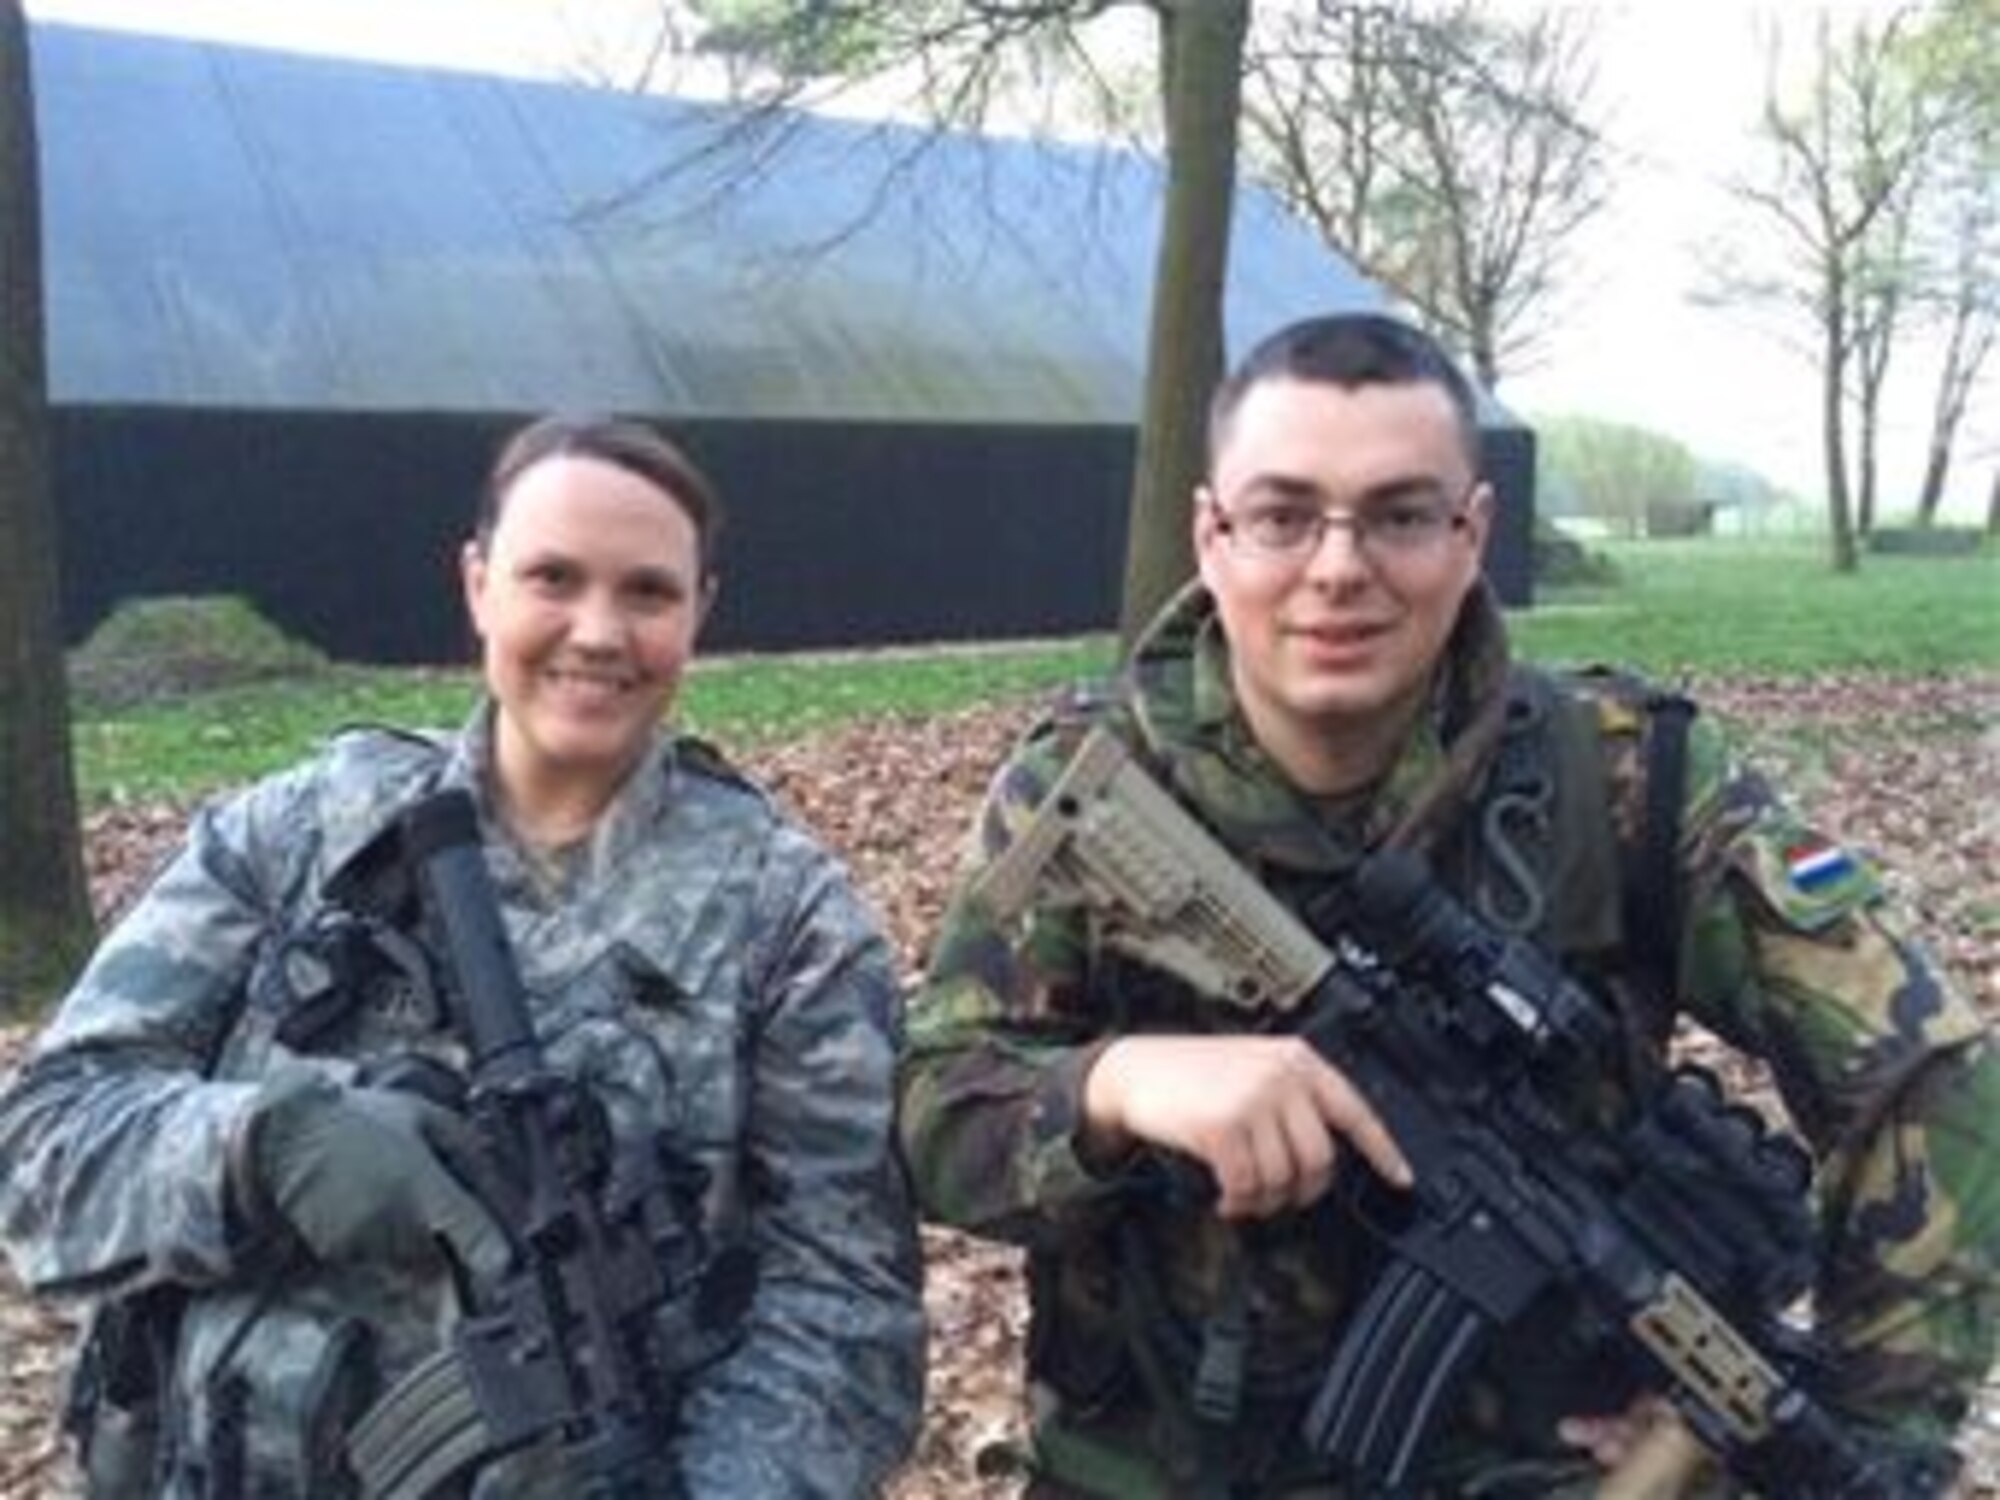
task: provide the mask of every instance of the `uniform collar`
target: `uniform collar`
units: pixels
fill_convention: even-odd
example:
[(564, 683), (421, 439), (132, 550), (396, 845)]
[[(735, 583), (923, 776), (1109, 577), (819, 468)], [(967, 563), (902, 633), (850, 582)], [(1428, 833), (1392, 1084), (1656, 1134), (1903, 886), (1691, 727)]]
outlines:
[[(624, 853), (658, 826), (681, 772), (670, 736), (656, 732), (645, 753), (599, 817), (591, 833), (579, 846), (572, 867), (584, 875), (614, 867)], [(500, 873), (527, 876), (544, 868), (544, 864), (499, 818), (494, 753), (497, 702), (484, 694), (474, 707), (447, 762), (444, 780), (469, 786), (475, 794), (490, 848), (504, 850)]]
[(1508, 663), (1504, 626), (1497, 604), (1483, 583), (1468, 596), (1433, 684), (1429, 709), (1417, 719), (1385, 777), (1353, 798), (1311, 799), (1296, 789), (1253, 737), (1233, 694), (1228, 645), (1210, 595), (1196, 582), (1172, 599), (1136, 644), (1128, 668), (1129, 696), (1140, 739), (1165, 779), (1232, 845), (1262, 862), (1308, 871), (1343, 871), (1371, 847), (1387, 841), (1426, 844), (1454, 814), (1484, 772), (1501, 723)]

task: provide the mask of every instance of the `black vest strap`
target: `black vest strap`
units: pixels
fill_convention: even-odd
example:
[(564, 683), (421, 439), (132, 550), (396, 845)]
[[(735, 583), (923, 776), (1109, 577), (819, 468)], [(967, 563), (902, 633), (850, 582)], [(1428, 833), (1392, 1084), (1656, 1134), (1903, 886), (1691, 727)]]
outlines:
[(1695, 705), (1685, 696), (1660, 692), (1646, 702), (1647, 725), (1643, 745), (1645, 790), (1637, 867), (1624, 882), (1625, 926), (1634, 969), (1669, 1007), (1677, 1000), (1682, 915), (1680, 908), (1679, 847), (1686, 790), (1687, 746)]

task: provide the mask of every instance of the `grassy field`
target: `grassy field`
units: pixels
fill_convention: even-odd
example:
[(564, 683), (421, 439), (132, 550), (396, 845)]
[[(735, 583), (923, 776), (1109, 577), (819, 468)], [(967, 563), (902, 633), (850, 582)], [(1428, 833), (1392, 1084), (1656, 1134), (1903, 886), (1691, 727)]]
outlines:
[(1513, 622), (1521, 652), (1541, 660), (1615, 660), (1659, 673), (1737, 671), (1782, 674), (1865, 669), (1904, 673), (2000, 666), (2000, 550), (1954, 558), (1867, 557), (1858, 572), (1839, 576), (1830, 570), (1820, 541), (1703, 541), (1630, 543), (1608, 549), (1621, 574), (1615, 588), (1550, 592)]
[[(2000, 667), (2000, 551), (1971, 558), (1868, 558), (1858, 575), (1834, 576), (1817, 543), (1634, 543), (1610, 549), (1621, 573), (1617, 586), (1547, 593), (1512, 622), (1523, 653), (1544, 660), (1625, 662), (1662, 674), (1742, 672), (1782, 675), (1862, 669), (1901, 673)], [(341, 668), (296, 681), (207, 693), (120, 712), (78, 717), (75, 736), (80, 784), (88, 806), (125, 798), (188, 798), (283, 765), (341, 724), (367, 720), (414, 725), (456, 725), (473, 701), (474, 679), (470, 671)], [(690, 727), (729, 746), (785, 737), (855, 717), (939, 712), (1104, 671), (1114, 655), (1108, 636), (1034, 645), (727, 658), (699, 663), (685, 692), (681, 717)]]

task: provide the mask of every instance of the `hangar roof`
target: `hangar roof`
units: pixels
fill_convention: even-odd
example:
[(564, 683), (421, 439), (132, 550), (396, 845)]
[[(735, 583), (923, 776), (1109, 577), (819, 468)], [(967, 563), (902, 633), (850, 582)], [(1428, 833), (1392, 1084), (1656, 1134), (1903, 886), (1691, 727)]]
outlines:
[[(513, 412), (580, 407), (690, 417), (953, 423), (1120, 424), (1137, 419), (1163, 173), (1157, 160), (1128, 151), (944, 133), (917, 155), (922, 130), (812, 116), (790, 116), (786, 147), (752, 169), (740, 109), (581, 87), (40, 23), (33, 27), (53, 390), (57, 402), (328, 410)], [(1238, 193), (1225, 317), (1233, 349), (1305, 312), (1386, 303), (1262, 190)]]

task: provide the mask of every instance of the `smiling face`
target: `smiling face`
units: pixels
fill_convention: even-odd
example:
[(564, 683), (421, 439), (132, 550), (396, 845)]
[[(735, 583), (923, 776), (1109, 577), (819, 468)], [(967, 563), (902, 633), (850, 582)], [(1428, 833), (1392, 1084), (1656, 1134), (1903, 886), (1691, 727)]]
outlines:
[[(1229, 644), (1234, 688), (1249, 725), (1263, 747), (1308, 791), (1343, 791), (1379, 774), (1422, 703), (1466, 595), (1477, 581), (1491, 498), (1473, 473), (1459, 414), (1440, 385), (1410, 381), (1350, 386), (1278, 376), (1249, 386), (1216, 436), (1212, 481), (1197, 497), (1193, 537), (1200, 576), (1213, 598)], [(1260, 511), (1306, 509), (1334, 518), (1322, 535), (1282, 553), (1257, 546), (1242, 522)], [(1424, 536), (1406, 529), (1426, 515), (1452, 518)]]
[(481, 644), (484, 679), (497, 704), (495, 766), (504, 805), (528, 825), (596, 816), (640, 758), (673, 697), (692, 651), (708, 598), (698, 533), (686, 509), (652, 481), (602, 458), (559, 453), (533, 461), (508, 481), (491, 531), (464, 548), (462, 573), (467, 609)]

